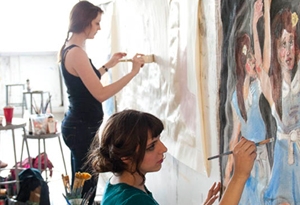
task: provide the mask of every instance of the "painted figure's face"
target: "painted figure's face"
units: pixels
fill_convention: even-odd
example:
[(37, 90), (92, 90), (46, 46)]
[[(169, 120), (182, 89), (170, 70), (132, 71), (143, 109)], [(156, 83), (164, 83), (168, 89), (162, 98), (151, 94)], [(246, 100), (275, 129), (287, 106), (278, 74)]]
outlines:
[(254, 56), (253, 53), (252, 49), (248, 49), (250, 50), (247, 53), (247, 58), (245, 66), (246, 71), (248, 74), (249, 75), (254, 78), (255, 77), (256, 77), (255, 65), (256, 61)]
[(87, 33), (87, 39), (93, 39), (97, 33), (97, 31), (101, 29), (100, 25), (101, 17), (101, 13), (98, 13), (97, 17), (93, 20), (92, 21), (90, 25), (91, 26), (88, 26), (85, 30), (86, 35)]
[(148, 172), (152, 172), (159, 171), (161, 168), (164, 158), (164, 153), (168, 152), (166, 147), (161, 141), (159, 136), (156, 138), (152, 139), (151, 135), (149, 133), (148, 137), (146, 150), (144, 158), (142, 163), (140, 167), (140, 171), (144, 174), (146, 174)]
[(282, 35), (280, 39), (278, 39), (277, 46), (278, 44), (277, 53), (277, 57), (282, 69), (288, 70), (292, 70), (294, 66), (295, 56), (295, 49), (294, 34), (290, 33), (285, 30), (284, 29)]

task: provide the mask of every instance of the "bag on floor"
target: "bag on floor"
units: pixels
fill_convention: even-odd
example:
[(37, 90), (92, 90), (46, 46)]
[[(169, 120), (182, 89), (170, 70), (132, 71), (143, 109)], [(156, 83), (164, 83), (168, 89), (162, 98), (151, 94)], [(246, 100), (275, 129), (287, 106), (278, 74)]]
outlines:
[[(31, 160), (33, 168), (39, 169), (39, 157), (41, 160), (41, 172), (42, 172), (47, 168), (48, 168), (50, 172), (50, 177), (52, 177), (53, 170), (52, 170), (54, 166), (53, 165), (51, 161), (49, 159), (46, 153), (43, 152), (34, 158), (30, 157), (25, 159), (21, 162), (19, 162), (17, 163), (18, 173), (25, 168), (25, 169), (30, 168), (30, 160)], [(11, 175), (11, 179), (16, 179), (15, 174), (15, 167), (13, 167), (10, 171)], [(46, 166), (47, 163), (47, 167)]]
[(34, 168), (28, 168), (19, 173), (20, 187), (20, 189), (17, 195), (16, 199), (18, 202), (31, 203), (43, 205), (50, 205), (49, 193), (49, 189), (48, 185), (44, 180), (39, 170)]

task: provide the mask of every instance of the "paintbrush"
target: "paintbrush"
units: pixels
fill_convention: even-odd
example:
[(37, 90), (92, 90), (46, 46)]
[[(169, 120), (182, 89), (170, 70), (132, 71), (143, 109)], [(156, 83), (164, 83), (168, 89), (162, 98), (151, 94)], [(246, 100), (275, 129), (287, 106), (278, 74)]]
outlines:
[(71, 203), (67, 197), (63, 194), (62, 194), (66, 201), (68, 205), (71, 205)]
[(51, 94), (46, 102), (46, 104), (43, 110), (44, 115), (45, 114), (47, 110), (49, 104), (51, 100)]
[[(144, 59), (145, 63), (150, 63), (155, 62), (155, 59), (154, 54), (150, 54), (152, 55), (148, 55), (140, 56)], [(122, 59), (120, 60), (118, 61), (120, 62), (132, 62), (132, 59)]]
[[(274, 138), (273, 137), (265, 140), (263, 140), (254, 144), (257, 146), (258, 146), (270, 143), (274, 141)], [(207, 159), (209, 160), (221, 157), (227, 155), (234, 153), (232, 152), (234, 151), (230, 151), (217, 155), (210, 157)]]

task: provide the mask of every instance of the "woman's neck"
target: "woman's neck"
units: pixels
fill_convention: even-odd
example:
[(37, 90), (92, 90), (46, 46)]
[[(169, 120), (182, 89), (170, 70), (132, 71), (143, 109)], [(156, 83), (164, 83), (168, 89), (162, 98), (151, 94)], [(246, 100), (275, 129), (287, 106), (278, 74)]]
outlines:
[(111, 184), (114, 184), (125, 183), (129, 185), (139, 189), (145, 192), (146, 192), (143, 180), (143, 178), (136, 172), (132, 174), (132, 173), (126, 171), (119, 175), (113, 175), (113, 176), (110, 181)]
[(72, 34), (72, 35), (68, 41), (67, 40), (66, 46), (70, 46), (70, 45), (74, 44), (80, 47), (84, 50), (85, 50), (85, 46), (86, 38), (84, 34), (80, 33), (81, 34)]

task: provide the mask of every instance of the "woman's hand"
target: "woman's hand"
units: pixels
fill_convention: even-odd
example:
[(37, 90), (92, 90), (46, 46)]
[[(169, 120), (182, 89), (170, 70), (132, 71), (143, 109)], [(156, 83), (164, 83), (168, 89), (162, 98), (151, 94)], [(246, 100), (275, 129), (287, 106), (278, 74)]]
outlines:
[(219, 196), (218, 194), (220, 191), (221, 186), (220, 182), (216, 183), (216, 181), (209, 190), (207, 196), (207, 197), (203, 205), (212, 205)]
[(145, 55), (143, 54), (136, 54), (132, 59), (132, 63), (133, 63), (131, 72), (135, 74), (135, 75), (139, 73), (141, 66), (142, 68), (145, 62), (143, 57), (141, 57)]
[(127, 55), (128, 54), (121, 52), (120, 52), (113, 54), (113, 55), (110, 60), (106, 63), (106, 67), (110, 68), (113, 67), (118, 63), (120, 62), (118, 61)]
[(232, 177), (227, 187), (226, 188), (221, 200), (219, 204), (222, 205), (234, 204), (238, 204), (240, 200), (245, 184), (247, 180), (250, 175), (254, 162), (255, 159), (257, 155), (256, 152), (256, 146), (254, 142), (248, 140), (243, 137), (242, 137), (238, 143), (235, 146), (233, 150), (234, 162), (234, 172)]
[(234, 173), (233, 175), (239, 178), (247, 179), (250, 175), (253, 165), (257, 155), (256, 152), (256, 146), (254, 142), (248, 140), (243, 137), (242, 137), (238, 144), (234, 147), (233, 151), (234, 161)]
[(255, 26), (256, 26), (259, 19), (260, 18), (263, 16), (263, 4), (262, 0), (258, 0), (254, 3), (253, 18), (253, 24), (255, 24)]

